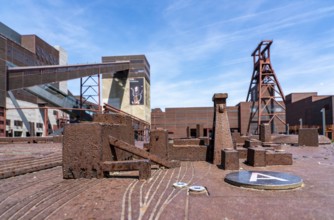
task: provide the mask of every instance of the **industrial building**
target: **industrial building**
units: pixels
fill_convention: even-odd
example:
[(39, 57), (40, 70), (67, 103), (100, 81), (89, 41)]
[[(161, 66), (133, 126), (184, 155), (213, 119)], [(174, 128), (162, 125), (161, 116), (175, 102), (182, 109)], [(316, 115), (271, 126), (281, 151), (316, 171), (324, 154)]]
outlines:
[[(191, 107), (187, 108), (167, 108), (163, 112), (160, 108), (152, 109), (151, 124), (152, 129), (167, 129), (171, 138), (175, 138), (196, 137), (197, 125), (200, 125), (203, 130), (201, 132), (204, 137), (210, 137), (212, 134), (213, 121), (214, 111), (214, 107)], [(229, 121), (231, 130), (238, 130), (238, 107), (228, 107), (227, 110), (229, 117)]]
[[(33, 88), (19, 89), (12, 90), (7, 93), (6, 89), (8, 81), (6, 71), (8, 67), (30, 66), (53, 65), (67, 65), (67, 55), (65, 50), (60, 47), (54, 47), (50, 45), (36, 35), (21, 35), (7, 26), (0, 22), (0, 74), (1, 78), (0, 87), (0, 136), (4, 136), (23, 137), (33, 135), (40, 136), (47, 135), (45, 127), (48, 126), (49, 131), (56, 130), (60, 127), (61, 123), (65, 123), (69, 118), (68, 114), (56, 109), (50, 109), (42, 108), (46, 105), (45, 101), (32, 94), (33, 90), (38, 91), (38, 87)], [(48, 89), (53, 88), (67, 95), (67, 81), (51, 84)], [(48, 115), (48, 124), (45, 125), (45, 116)]]
[(317, 128), (320, 134), (324, 134), (328, 137), (333, 140), (334, 118), (334, 95), (318, 95), (317, 92), (310, 92), (308, 93), (292, 93), (286, 96), (286, 106), (287, 110), (286, 115), (287, 122), (289, 126), (290, 133), (297, 133), (298, 129), (302, 127), (309, 128)]
[(102, 63), (111, 62), (116, 62), (129, 61), (129, 70), (116, 73), (107, 73), (102, 76), (102, 89), (103, 87), (102, 98), (103, 102), (115, 108), (137, 117), (140, 119), (149, 123), (151, 122), (150, 90), (150, 65), (145, 56), (146, 55), (133, 55), (129, 56), (106, 56), (102, 57)]
[[(88, 64), (68, 65), (66, 51), (58, 46), (53, 47), (36, 35), (22, 35), (0, 22), (0, 136), (16, 137), (37, 136), (44, 136), (61, 134), (62, 128), (66, 123), (77, 122), (84, 120), (92, 120), (92, 114), (102, 112), (102, 104), (100, 96), (100, 77), (103, 76), (103, 102), (108, 105), (108, 109), (130, 115), (138, 128), (144, 124), (149, 124), (150, 120), (150, 67), (145, 55), (109, 57), (102, 57), (103, 64)], [(80, 79), (80, 96), (74, 96), (67, 88), (67, 80)]]
[[(286, 118), (287, 125), (276, 119), (275, 122), (275, 129), (274, 133), (292, 133), (296, 134), (300, 128), (317, 128), (320, 135), (323, 134), (323, 120), (325, 120), (325, 135), (329, 138), (333, 140), (334, 121), (334, 96), (330, 95), (319, 95), (315, 92), (310, 92), (308, 93), (294, 93), (290, 94), (285, 97), (286, 101), (286, 113), (281, 117)], [(159, 129), (167, 129), (169, 132), (172, 138), (196, 137), (196, 133), (197, 125), (201, 125), (204, 137), (210, 137), (212, 131), (214, 106), (210, 107), (199, 107), (177, 108), (166, 108), (164, 112), (160, 108), (152, 109), (152, 128)], [(235, 106), (228, 106), (227, 110), (231, 132), (238, 132), (242, 135), (247, 135), (248, 126), (250, 125), (250, 119), (251, 113), (255, 109), (252, 105), (252, 102), (241, 102)], [(275, 106), (277, 111), (283, 111), (279, 106)], [(323, 119), (323, 115), (322, 111), (324, 111), (325, 116)], [(254, 127), (252, 131), (256, 131)]]
[[(171, 137), (173, 138), (196, 137), (196, 130), (198, 124), (203, 129), (203, 133), (202, 133), (204, 137), (210, 137), (212, 132), (214, 108), (213, 107), (199, 107), (177, 108), (166, 108), (164, 112), (160, 108), (152, 109), (152, 117), (151, 127), (157, 129), (167, 129), (169, 132)], [(227, 111), (231, 132), (237, 132), (243, 135), (248, 135), (248, 127), (250, 124), (251, 113), (255, 111), (256, 107), (254, 107), (252, 102), (241, 102), (235, 106), (227, 106)], [(276, 119), (275, 124), (276, 133), (286, 133), (286, 126)], [(252, 132), (255, 132), (256, 127), (253, 127)], [(285, 114), (281, 117), (285, 118)]]

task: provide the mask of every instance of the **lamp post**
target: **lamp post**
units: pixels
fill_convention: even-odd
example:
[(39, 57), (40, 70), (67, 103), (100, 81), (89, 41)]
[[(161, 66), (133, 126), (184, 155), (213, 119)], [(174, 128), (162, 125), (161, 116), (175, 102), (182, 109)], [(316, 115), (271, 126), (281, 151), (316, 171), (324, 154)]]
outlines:
[(322, 128), (323, 134), (325, 137), (326, 133), (326, 128), (325, 113), (325, 108), (322, 108), (320, 112), (322, 113)]

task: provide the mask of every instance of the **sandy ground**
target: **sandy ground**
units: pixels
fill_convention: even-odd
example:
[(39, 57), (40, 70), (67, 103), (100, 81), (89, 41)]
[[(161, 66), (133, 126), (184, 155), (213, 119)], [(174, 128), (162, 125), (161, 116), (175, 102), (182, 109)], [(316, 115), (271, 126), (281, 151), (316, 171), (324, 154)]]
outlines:
[[(259, 170), (287, 172), (301, 177), (304, 181), (304, 186), (293, 190), (258, 190), (242, 188), (230, 185), (224, 181), (225, 175), (233, 171), (225, 171), (210, 163), (204, 162), (182, 162), (180, 168), (170, 169), (153, 169), (153, 174), (151, 179), (147, 181), (138, 181), (138, 172), (129, 172), (115, 173), (112, 178), (66, 180), (62, 179), (62, 169), (60, 165), (56, 167), (0, 180), (0, 219), (334, 219), (334, 147), (330, 145), (316, 147), (285, 147), (287, 152), (293, 152), (294, 162), (293, 166), (276, 166), (257, 168), (246, 166), (241, 159), (240, 164), (242, 170)], [(14, 144), (14, 145), (0, 145), (0, 165), (8, 164), (12, 160), (28, 160), (24, 158), (38, 160), (47, 156), (61, 155), (61, 144)], [(179, 181), (186, 182), (190, 185), (201, 185), (207, 187), (208, 193), (196, 194), (188, 193), (187, 189), (174, 188), (172, 184)]]

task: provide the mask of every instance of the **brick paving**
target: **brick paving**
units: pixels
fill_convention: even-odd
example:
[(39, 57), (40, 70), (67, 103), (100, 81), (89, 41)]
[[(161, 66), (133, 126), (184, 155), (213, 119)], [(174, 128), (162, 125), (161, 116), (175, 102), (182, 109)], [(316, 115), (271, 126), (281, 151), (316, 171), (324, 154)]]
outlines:
[[(111, 178), (97, 179), (79, 179), (63, 180), (61, 166), (56, 167), (0, 180), (0, 219), (141, 219), (334, 219), (334, 147), (330, 145), (322, 145), (318, 147), (294, 147), (284, 146), (285, 151), (293, 153), (293, 165), (285, 166), (250, 167), (243, 163), (244, 159), (240, 161), (240, 170), (255, 170), (278, 171), (291, 173), (299, 176), (305, 181), (303, 186), (293, 190), (256, 190), (236, 187), (224, 182), (225, 175), (234, 171), (228, 171), (220, 169), (215, 165), (205, 162), (182, 162), (181, 167), (172, 169), (152, 169), (152, 178), (148, 181), (138, 181), (138, 171), (113, 173)], [(61, 152), (61, 145), (44, 146), (33, 144), (27, 144), (23, 146), (0, 145), (1, 162), (12, 159), (38, 157)], [(207, 193), (199, 194), (188, 193), (187, 188), (174, 188), (172, 184), (179, 181), (185, 182), (191, 185), (201, 185), (207, 187)]]

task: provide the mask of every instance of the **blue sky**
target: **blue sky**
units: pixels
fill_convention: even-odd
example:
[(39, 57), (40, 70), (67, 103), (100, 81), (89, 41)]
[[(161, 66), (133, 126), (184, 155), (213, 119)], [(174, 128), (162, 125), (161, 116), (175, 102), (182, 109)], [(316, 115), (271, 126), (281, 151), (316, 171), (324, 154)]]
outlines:
[[(35, 34), (52, 45), (60, 45), (68, 52), (69, 64), (101, 62), (101, 56), (136, 54), (146, 54), (151, 66), (151, 108), (212, 106), (212, 97), (214, 93), (228, 93), (227, 105), (235, 105), (241, 101), (245, 101), (253, 69), (251, 54), (261, 40), (269, 39), (274, 41), (271, 51), (272, 64), (285, 95), (294, 92), (317, 92), (321, 95), (334, 95), (334, 1), (330, 0), (282, 0), (278, 1), (266, 0), (146, 0), (16, 0), (3, 1), (0, 10), (0, 21), (22, 34)], [(78, 93), (78, 83), (70, 83), (74, 93)]]

